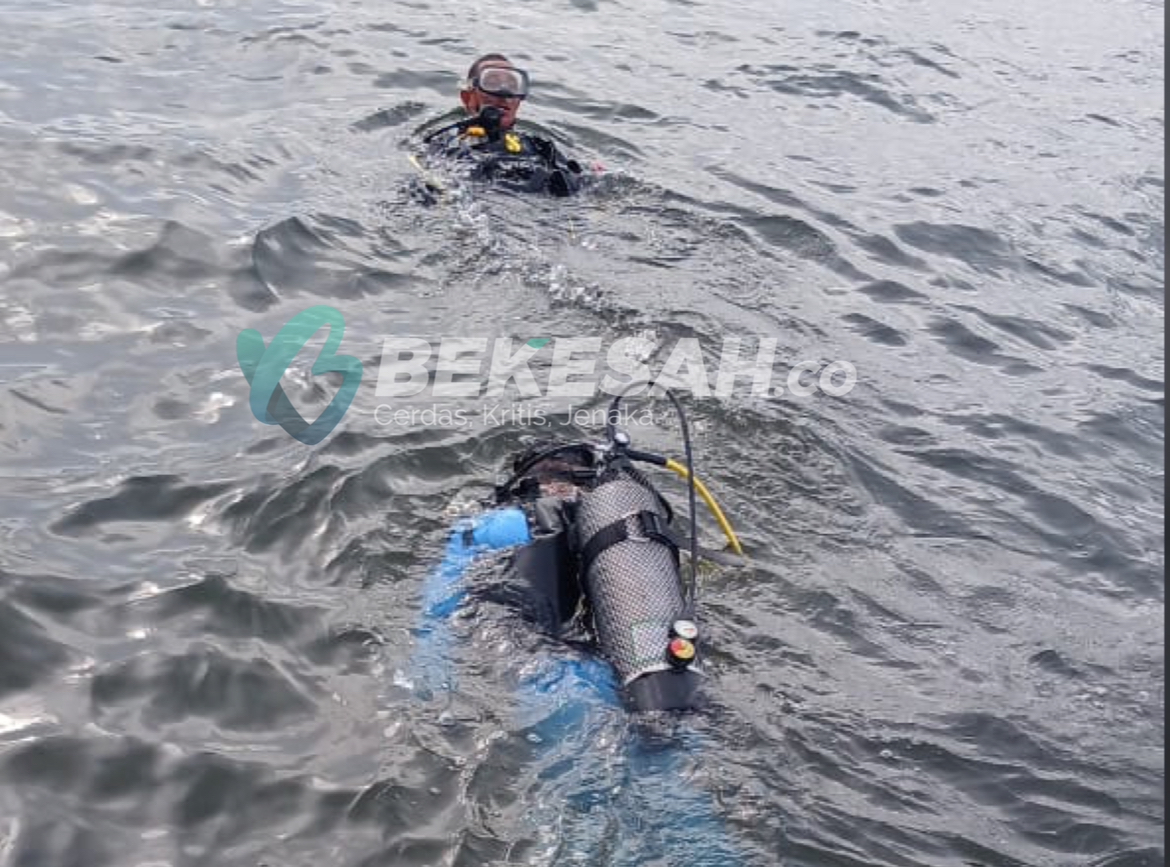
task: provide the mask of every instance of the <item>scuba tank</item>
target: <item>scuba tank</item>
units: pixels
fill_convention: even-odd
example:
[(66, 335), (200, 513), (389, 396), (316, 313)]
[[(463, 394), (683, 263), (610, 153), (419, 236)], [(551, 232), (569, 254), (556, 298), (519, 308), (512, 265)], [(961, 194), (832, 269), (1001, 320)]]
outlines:
[[(518, 473), (497, 491), (497, 503), (522, 507), (529, 517), (532, 541), (516, 551), (502, 586), (510, 589), (511, 602), (552, 635), (562, 634), (576, 622), (592, 633), (602, 654), (612, 666), (627, 704), (633, 710), (667, 710), (696, 707), (699, 697), (698, 629), (693, 625), (680, 571), (679, 554), (669, 505), (622, 452), (566, 444), (552, 449), (535, 447), (514, 461)], [(550, 482), (571, 485), (557, 496), (547, 494)], [(544, 456), (559, 453), (552, 462)]]
[(694, 626), (684, 592), (679, 565), (679, 551), (670, 527), (670, 513), (662, 499), (632, 467), (618, 470), (581, 499), (576, 520), (576, 543), (583, 585), (590, 604), (594, 627), (602, 651), (614, 666), (628, 702), (638, 710), (664, 710), (694, 707), (698, 698), (699, 681), (697, 647), (698, 629)]

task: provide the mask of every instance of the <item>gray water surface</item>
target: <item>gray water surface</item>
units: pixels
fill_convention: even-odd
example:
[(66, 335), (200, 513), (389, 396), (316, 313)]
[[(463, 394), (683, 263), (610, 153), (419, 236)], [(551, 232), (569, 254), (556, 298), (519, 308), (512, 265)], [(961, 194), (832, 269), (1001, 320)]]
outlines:
[[(715, 708), (691, 723), (702, 736), (687, 784), (709, 794), (746, 864), (798, 867), (1156, 867), (1163, 864), (1164, 104), (1163, 4), (1135, 0), (733, 3), (593, 0), (547, 3), (24, 3), (0, 0), (0, 855), (1, 866), (655, 864), (641, 817), (578, 796), (620, 789), (630, 721), (618, 712), (591, 717), (581, 735), (533, 751), (506, 689), (537, 644), (514, 623), (485, 610), (462, 621), (459, 689), (443, 703), (418, 700), (405, 676), (422, 583), (440, 556), (453, 505), (488, 494), (507, 455), (534, 432), (522, 424), (399, 428), (378, 424), (372, 374), (335, 434), (313, 449), (255, 420), (236, 358), (236, 334), (253, 327), (269, 339), (298, 311), (324, 303), (345, 314), (345, 349), (373, 373), (387, 335), (644, 336), (662, 348), (691, 335), (715, 352), (724, 334), (778, 338), (779, 360), (848, 360), (859, 382), (845, 398), (690, 400), (699, 471), (737, 524), (756, 566), (707, 574), (701, 594)], [(536, 91), (523, 116), (611, 174), (595, 191), (569, 203), (490, 193), (423, 209), (409, 195), (413, 133), (455, 106), (458, 83), (472, 58), (499, 49), (532, 72)], [(285, 378), (291, 400), (315, 417), (337, 384), (312, 377), (309, 351)], [(678, 454), (675, 430), (639, 430), (639, 445)]]

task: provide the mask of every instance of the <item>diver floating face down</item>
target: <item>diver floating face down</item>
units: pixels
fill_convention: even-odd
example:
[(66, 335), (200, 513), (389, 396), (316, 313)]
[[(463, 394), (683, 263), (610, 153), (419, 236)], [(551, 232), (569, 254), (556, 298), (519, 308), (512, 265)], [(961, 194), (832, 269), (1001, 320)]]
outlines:
[(476, 61), (469, 70), (467, 79), (461, 91), (461, 99), (464, 109), (472, 116), (479, 115), (486, 107), (495, 107), (503, 113), (500, 122), (501, 129), (511, 129), (515, 124), (521, 104), (529, 95), (529, 78), (527, 72), (516, 68), (504, 55), (488, 54)]

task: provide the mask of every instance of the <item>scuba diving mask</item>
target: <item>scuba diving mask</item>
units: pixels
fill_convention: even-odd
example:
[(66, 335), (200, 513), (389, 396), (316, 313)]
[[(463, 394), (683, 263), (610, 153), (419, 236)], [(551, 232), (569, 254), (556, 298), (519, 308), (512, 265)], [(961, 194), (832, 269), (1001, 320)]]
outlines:
[(481, 70), (478, 75), (469, 82), (469, 87), (476, 89), (488, 95), (504, 99), (526, 99), (529, 94), (529, 77), (526, 71), (510, 67), (488, 67)]

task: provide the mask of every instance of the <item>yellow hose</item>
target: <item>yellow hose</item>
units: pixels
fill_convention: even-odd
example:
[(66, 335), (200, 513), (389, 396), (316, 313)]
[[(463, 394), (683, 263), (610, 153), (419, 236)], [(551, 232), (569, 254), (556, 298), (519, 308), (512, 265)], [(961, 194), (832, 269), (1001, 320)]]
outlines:
[[(703, 499), (725, 535), (734, 553), (740, 556), (744, 556), (744, 551), (733, 529), (714, 498), (703, 483), (695, 477), (694, 482), (696, 490)], [(690, 481), (690, 474), (685, 466), (671, 459), (667, 459), (666, 468), (674, 472), (685, 480)]]

